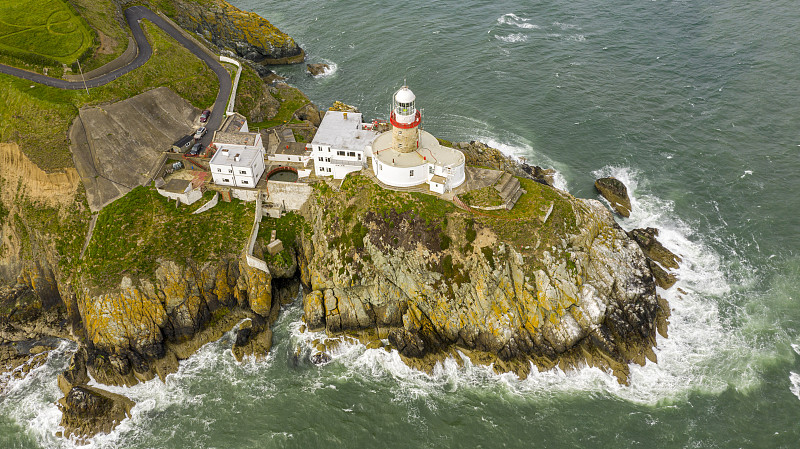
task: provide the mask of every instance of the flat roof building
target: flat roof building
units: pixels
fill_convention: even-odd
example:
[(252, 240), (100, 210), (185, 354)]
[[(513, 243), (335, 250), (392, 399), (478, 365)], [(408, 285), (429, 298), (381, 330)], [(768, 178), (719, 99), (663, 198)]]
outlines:
[(362, 123), (362, 114), (353, 112), (327, 111), (311, 143), (311, 157), (315, 165), (315, 171), (318, 176), (332, 176), (336, 179), (342, 179), (349, 173), (366, 168), (367, 164), (367, 158), (372, 155), (371, 145), (378, 133), (372, 130), (372, 124)]

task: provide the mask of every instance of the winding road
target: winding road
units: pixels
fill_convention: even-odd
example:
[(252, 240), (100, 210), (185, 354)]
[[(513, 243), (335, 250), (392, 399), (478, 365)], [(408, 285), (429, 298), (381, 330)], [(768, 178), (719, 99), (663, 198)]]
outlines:
[[(229, 72), (222, 66), (218, 60), (211, 56), (196, 43), (188, 38), (177, 28), (149, 9), (143, 6), (134, 6), (124, 10), (124, 15), (135, 40), (137, 48), (137, 55), (129, 64), (95, 78), (85, 81), (85, 86), (89, 88), (102, 86), (144, 65), (152, 55), (152, 47), (146, 38), (139, 22), (143, 19), (147, 19), (169, 35), (194, 55), (206, 63), (216, 75), (219, 81), (219, 91), (206, 126), (210, 131), (216, 130), (221, 126), (225, 113), (225, 106), (231, 93), (232, 84)], [(9, 75), (56, 88), (75, 90), (84, 88), (84, 81), (73, 82), (55, 78), (5, 65), (0, 64), (0, 73)], [(203, 145), (210, 143), (213, 132), (208, 132), (202, 140)]]

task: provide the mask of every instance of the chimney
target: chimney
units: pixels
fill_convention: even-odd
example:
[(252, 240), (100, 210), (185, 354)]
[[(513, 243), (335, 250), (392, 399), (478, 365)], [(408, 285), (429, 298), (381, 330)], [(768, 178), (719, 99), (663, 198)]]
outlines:
[(343, 115), (344, 120), (347, 120), (348, 116), (347, 112), (344, 112)]
[(234, 160), (238, 162), (239, 160), (240, 162), (240, 154), (238, 153), (234, 156)]

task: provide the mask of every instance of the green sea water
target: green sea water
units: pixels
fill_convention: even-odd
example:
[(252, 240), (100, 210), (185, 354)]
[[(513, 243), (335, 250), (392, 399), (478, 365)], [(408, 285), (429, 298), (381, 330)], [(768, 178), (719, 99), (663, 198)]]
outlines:
[[(301, 302), (286, 307), (274, 328), (274, 347), (266, 361), (237, 364), (230, 353), (231, 335), (206, 346), (166, 380), (116, 390), (137, 401), (132, 417), (111, 434), (94, 438), (88, 447), (249, 447), (587, 447), (800, 448), (800, 178), (800, 9), (794, 1), (611, 1), (379, 2), (234, 0), (233, 5), (262, 14), (298, 41), (312, 62), (327, 62), (332, 68), (324, 76), (310, 77), (301, 65), (275, 69), (323, 108), (337, 99), (358, 106), (367, 118), (386, 118), (392, 92), (405, 83), (416, 93), (425, 129), (449, 141), (482, 140), (533, 164), (558, 169), (559, 185), (578, 197), (595, 198), (593, 179), (611, 174), (625, 181), (632, 195), (633, 216), (618, 221), (623, 228), (658, 226), (664, 244), (683, 258), (677, 286), (661, 293), (673, 307), (668, 339), (658, 338), (658, 363), (632, 367), (630, 387), (598, 369), (536, 373), (525, 380), (450, 360), (428, 376), (405, 367), (396, 355), (355, 345), (342, 347), (327, 366), (312, 366), (307, 357), (313, 334), (300, 332)], [(67, 344), (42, 366), (0, 398), (0, 447), (69, 447), (74, 444), (55, 437), (60, 416), (53, 402), (60, 397), (54, 378), (70, 359)]]

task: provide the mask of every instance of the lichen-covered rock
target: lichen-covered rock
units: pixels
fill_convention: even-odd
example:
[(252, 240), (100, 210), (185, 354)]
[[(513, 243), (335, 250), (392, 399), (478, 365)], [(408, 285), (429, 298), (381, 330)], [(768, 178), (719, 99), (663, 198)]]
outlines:
[[(310, 204), (308, 214), (314, 229), (309, 267), (312, 291), (306, 295), (304, 310), (308, 327), (324, 327), (331, 336), (353, 331), (378, 330), (414, 366), (437, 362), (436, 355), (457, 347), (484, 354), (496, 369), (512, 370), (524, 376), (531, 361), (542, 369), (558, 364), (566, 367), (589, 363), (612, 370), (622, 382), (626, 381), (629, 362), (644, 363), (652, 354), (658, 322), (664, 324), (669, 311), (662, 310), (648, 262), (638, 245), (616, 224), (607, 209), (597, 200), (581, 200), (542, 184), (528, 183), (530, 197), (517, 207), (530, 209), (531, 217), (518, 218), (516, 224), (469, 215), (441, 202), (423, 209), (424, 199), (396, 192), (379, 191), (353, 177), (354, 188), (343, 185), (341, 193), (320, 193)], [(380, 203), (396, 205), (395, 211), (375, 212)], [(547, 224), (536, 218), (545, 213), (548, 205), (554, 206)]]
[(225, 259), (219, 262), (182, 266), (170, 261), (162, 261), (153, 280), (133, 280), (125, 277), (117, 290), (93, 295), (87, 287), (77, 299), (80, 317), (88, 339), (88, 371), (99, 382), (111, 385), (130, 385), (158, 376), (162, 378), (177, 369), (177, 361), (187, 357), (198, 348), (233, 327), (239, 319), (248, 316), (275, 321), (278, 308), (272, 294), (272, 279), (270, 275), (251, 267), (242, 259)]
[(93, 387), (83, 385), (73, 387), (58, 403), (62, 416), (61, 425), (65, 429), (64, 436), (75, 436), (81, 439), (93, 436), (98, 433), (108, 433), (123, 421), (126, 417), (130, 417), (130, 412), (135, 403), (126, 397)]
[(626, 186), (622, 182), (615, 178), (611, 177), (606, 177), (595, 180), (595, 186), (598, 191), (611, 205), (617, 213), (624, 217), (630, 217), (631, 209), (631, 203), (628, 195)]
[(256, 69), (264, 73), (269, 72), (262, 64), (289, 64), (302, 62), (305, 56), (303, 50), (295, 43), (293, 39), (275, 27), (267, 20), (254, 13), (240, 10), (223, 0), (213, 0), (193, 1), (179, 0), (175, 2), (176, 8), (174, 19), (183, 27), (201, 35), (221, 49), (232, 51), (239, 56), (256, 64)]

